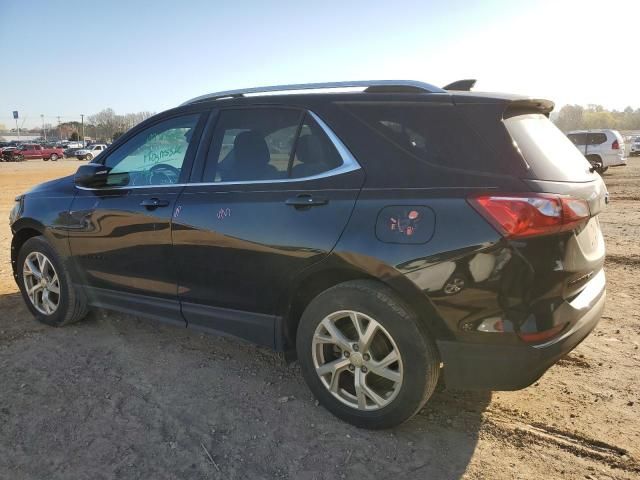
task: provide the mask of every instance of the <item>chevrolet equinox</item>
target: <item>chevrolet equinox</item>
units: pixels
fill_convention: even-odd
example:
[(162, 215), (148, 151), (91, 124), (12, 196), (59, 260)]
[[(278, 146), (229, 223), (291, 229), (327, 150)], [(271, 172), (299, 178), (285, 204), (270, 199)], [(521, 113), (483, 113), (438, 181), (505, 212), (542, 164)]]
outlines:
[(268, 87), (222, 92), (199, 97), (138, 124), (75, 175), (44, 183), (17, 197), (11, 215), (13, 272), (28, 308), (39, 321), (57, 327), (81, 320), (92, 306), (149, 317), (184, 327), (230, 335), (273, 348), (299, 361), (304, 379), (321, 404), (337, 416), (362, 428), (391, 428), (415, 415), (431, 396), (440, 377), (452, 388), (510, 390), (527, 387), (589, 334), (600, 317), (605, 302), (604, 245), (598, 218), (608, 198), (602, 179), (572, 143), (548, 119), (554, 103), (542, 99), (470, 91), (471, 82), (457, 82), (442, 89), (426, 83), (407, 81), (369, 81)]

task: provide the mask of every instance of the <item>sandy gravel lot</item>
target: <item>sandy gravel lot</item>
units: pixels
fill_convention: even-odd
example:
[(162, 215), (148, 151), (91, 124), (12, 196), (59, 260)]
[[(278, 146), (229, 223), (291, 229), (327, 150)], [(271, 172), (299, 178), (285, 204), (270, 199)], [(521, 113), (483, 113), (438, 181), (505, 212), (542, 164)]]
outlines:
[(10, 234), (6, 219), (15, 196), (38, 182), (74, 172), (78, 161), (0, 163), (0, 479), (214, 478), (371, 479), (509, 478), (640, 479), (640, 294), (640, 157), (626, 167), (610, 170), (604, 175), (613, 201), (601, 218), (607, 241), (608, 305), (596, 332), (533, 386), (518, 392), (460, 392), (441, 389), (414, 420), (393, 431), (373, 432), (359, 430), (339, 421), (314, 402), (295, 364), (288, 367), (275, 353), (232, 340), (206, 336), (125, 315), (95, 312), (84, 322), (58, 330), (37, 324), (24, 307), (11, 276), (9, 261)]

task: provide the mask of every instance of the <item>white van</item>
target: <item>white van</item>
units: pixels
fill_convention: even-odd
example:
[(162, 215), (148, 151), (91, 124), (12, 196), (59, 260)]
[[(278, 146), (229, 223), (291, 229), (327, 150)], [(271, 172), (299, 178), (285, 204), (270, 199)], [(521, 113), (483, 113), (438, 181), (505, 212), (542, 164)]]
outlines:
[(584, 155), (587, 159), (596, 169), (602, 173), (610, 167), (617, 166), (626, 165), (625, 146), (624, 139), (618, 131), (610, 129), (593, 129), (589, 130), (572, 131), (567, 133), (568, 137)]

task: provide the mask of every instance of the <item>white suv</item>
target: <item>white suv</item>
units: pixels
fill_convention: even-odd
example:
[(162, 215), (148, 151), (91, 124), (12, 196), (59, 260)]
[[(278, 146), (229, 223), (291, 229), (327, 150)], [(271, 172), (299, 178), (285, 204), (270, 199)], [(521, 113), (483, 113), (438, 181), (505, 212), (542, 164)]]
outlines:
[(610, 167), (617, 166), (626, 165), (625, 148), (625, 144), (622, 136), (618, 131), (609, 129), (595, 129), (591, 130), (585, 130), (568, 132), (568, 137), (584, 155), (591, 164), (601, 173), (605, 171)]
[(79, 160), (91, 160), (104, 151), (108, 147), (103, 144), (93, 144), (95, 145), (90, 145), (83, 149), (77, 150), (75, 153), (76, 158)]

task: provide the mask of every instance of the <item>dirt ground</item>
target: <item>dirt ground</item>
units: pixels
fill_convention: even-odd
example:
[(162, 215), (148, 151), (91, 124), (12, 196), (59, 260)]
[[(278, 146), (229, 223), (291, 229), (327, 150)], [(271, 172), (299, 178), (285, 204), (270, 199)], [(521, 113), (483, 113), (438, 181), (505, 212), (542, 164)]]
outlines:
[(317, 405), (303, 382), (297, 364), (288, 366), (276, 353), (232, 340), (206, 336), (125, 315), (99, 312), (71, 327), (55, 329), (37, 324), (26, 310), (11, 275), (9, 261), (10, 233), (6, 219), (14, 197), (36, 183), (75, 171), (78, 161), (0, 163), (0, 462), (0, 479), (212, 478), (371, 479), (390, 478), (448, 479), (453, 478), (512, 478), (623, 479), (640, 478), (640, 301), (637, 288), (640, 268), (640, 158), (630, 158), (628, 166), (610, 170), (604, 176), (613, 200), (601, 219), (607, 242), (608, 303), (603, 318), (592, 335), (533, 386), (518, 392), (466, 392), (439, 390), (418, 417), (393, 431), (362, 431), (342, 422)]

